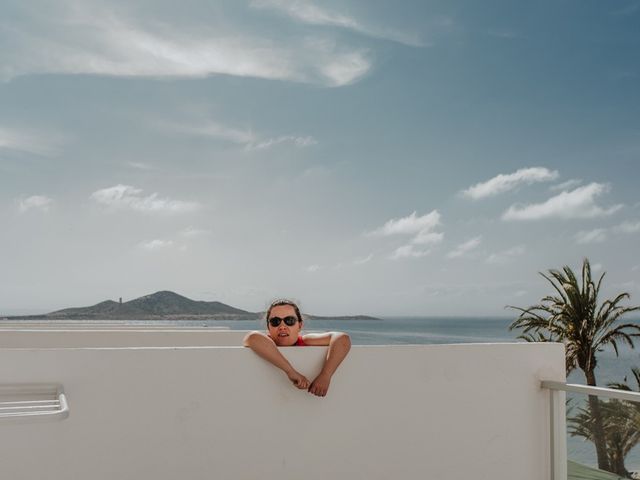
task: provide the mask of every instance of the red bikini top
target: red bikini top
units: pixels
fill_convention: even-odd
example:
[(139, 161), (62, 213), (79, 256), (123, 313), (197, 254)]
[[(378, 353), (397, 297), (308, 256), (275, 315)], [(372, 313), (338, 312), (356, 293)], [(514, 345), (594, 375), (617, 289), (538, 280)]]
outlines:
[[(302, 335), (299, 335), (295, 344), (291, 345), (294, 346), (308, 346), (304, 341)], [(271, 338), (270, 335), (269, 337)]]

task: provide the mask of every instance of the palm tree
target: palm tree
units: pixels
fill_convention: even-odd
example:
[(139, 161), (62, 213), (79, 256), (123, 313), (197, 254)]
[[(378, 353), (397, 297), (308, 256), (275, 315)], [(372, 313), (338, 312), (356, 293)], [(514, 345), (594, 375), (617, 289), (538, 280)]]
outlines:
[[(630, 391), (634, 391), (627, 383), (627, 378), (625, 375), (624, 381), (617, 383), (612, 383), (608, 384), (609, 387), (621, 390)], [(640, 367), (632, 367), (631, 370), (636, 383), (637, 388), (636, 392), (640, 392)], [(637, 409), (640, 414), (640, 403), (633, 403), (633, 404)]]
[[(624, 461), (626, 456), (640, 441), (640, 411), (634, 405), (627, 402), (615, 400), (605, 401), (598, 400), (603, 422), (603, 428), (607, 445), (607, 458), (610, 469), (613, 473), (630, 479), (630, 472), (626, 469)], [(594, 425), (594, 419), (590, 407), (579, 409), (579, 413), (569, 419), (569, 427), (571, 435), (580, 436), (593, 441)]]
[[(632, 323), (621, 324), (619, 320), (624, 314), (640, 309), (640, 307), (620, 306), (621, 301), (631, 298), (628, 293), (624, 292), (599, 304), (598, 296), (605, 273), (601, 275), (597, 282), (593, 282), (589, 260), (584, 258), (580, 283), (570, 267), (564, 266), (562, 270), (549, 269), (548, 274), (540, 273), (552, 286), (555, 293), (542, 298), (540, 303), (526, 308), (508, 306), (520, 312), (519, 317), (510, 325), (510, 330), (521, 329), (524, 333), (519, 337), (529, 341), (551, 341), (564, 343), (566, 351), (566, 365), (567, 375), (577, 367), (585, 374), (587, 385), (596, 386), (597, 353), (610, 345), (618, 355), (618, 342), (622, 342), (634, 348), (634, 337), (640, 336), (640, 325)], [(604, 430), (600, 406), (596, 396), (589, 396), (589, 407), (594, 420), (592, 438), (596, 448), (599, 469), (610, 471)]]
[[(612, 400), (607, 402), (599, 401), (606, 439), (609, 466), (613, 472), (619, 475), (629, 477), (629, 473), (626, 469), (624, 462), (626, 456), (640, 441), (640, 403)], [(593, 416), (588, 408), (580, 408), (578, 414), (569, 418), (570, 433), (574, 436), (581, 436), (589, 440), (593, 440)], [(629, 391), (634, 391), (627, 383), (627, 376), (622, 382), (607, 384), (611, 388)], [(640, 391), (640, 370), (637, 366), (631, 369), (637, 386), (636, 391)]]

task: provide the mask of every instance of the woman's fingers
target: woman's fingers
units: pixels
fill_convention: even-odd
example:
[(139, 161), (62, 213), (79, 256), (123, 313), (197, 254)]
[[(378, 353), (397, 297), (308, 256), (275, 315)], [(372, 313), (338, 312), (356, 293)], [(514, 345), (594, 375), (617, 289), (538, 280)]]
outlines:
[(317, 396), (322, 397), (326, 396), (328, 389), (317, 385), (312, 383), (308, 390), (310, 394), (311, 393)]

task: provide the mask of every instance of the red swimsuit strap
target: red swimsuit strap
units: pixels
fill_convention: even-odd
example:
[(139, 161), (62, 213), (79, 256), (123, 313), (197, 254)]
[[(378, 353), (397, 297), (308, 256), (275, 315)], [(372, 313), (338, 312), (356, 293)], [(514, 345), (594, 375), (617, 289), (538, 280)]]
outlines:
[[(302, 335), (299, 335), (294, 346), (308, 346), (304, 341), (302, 337)], [(268, 334), (269, 338), (271, 338), (270, 334), (269, 336)]]

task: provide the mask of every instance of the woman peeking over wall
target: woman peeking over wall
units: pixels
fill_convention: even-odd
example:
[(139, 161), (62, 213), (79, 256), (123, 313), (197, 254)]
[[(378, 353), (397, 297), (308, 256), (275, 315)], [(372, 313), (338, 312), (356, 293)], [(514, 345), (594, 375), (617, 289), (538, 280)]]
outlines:
[[(317, 396), (324, 397), (327, 393), (333, 375), (350, 350), (351, 344), (350, 338), (346, 333), (338, 332), (315, 333), (302, 335), (303, 319), (299, 309), (295, 302), (284, 299), (273, 301), (267, 310), (265, 317), (267, 329), (266, 333), (254, 331), (246, 335), (243, 342), (244, 346), (251, 348), (258, 355), (282, 370), (297, 389), (305, 389)], [(280, 352), (277, 348), (286, 346), (329, 346), (323, 368), (317, 377), (311, 382), (304, 376), (295, 370), (289, 362)]]

